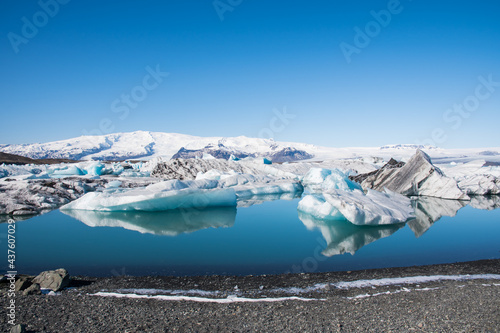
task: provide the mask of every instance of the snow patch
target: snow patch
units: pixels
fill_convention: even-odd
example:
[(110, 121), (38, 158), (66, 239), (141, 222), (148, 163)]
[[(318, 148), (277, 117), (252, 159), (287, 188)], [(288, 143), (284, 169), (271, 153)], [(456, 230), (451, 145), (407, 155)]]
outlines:
[(266, 298), (248, 298), (231, 295), (226, 298), (211, 298), (188, 296), (164, 295), (142, 295), (133, 293), (127, 294), (103, 292), (99, 292), (94, 294), (90, 294), (90, 296), (113, 297), (121, 298), (144, 299), (151, 299), (167, 301), (190, 301), (208, 303), (230, 304), (231, 303), (248, 303), (269, 302), (298, 301), (323, 301), (326, 299), (321, 299), (303, 298), (294, 296), (290, 297)]

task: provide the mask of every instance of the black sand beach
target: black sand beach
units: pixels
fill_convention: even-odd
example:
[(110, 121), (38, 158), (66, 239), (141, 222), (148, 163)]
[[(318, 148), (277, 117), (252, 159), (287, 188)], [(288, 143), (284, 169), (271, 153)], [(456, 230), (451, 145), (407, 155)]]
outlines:
[[(343, 272), (236, 277), (229, 276), (173, 277), (113, 277), (107, 278), (73, 277), (71, 286), (56, 295), (16, 295), (16, 323), (26, 325), (26, 332), (167, 332), (172, 331), (195, 332), (251, 332), (256, 331), (275, 332), (279, 331), (292, 332), (304, 331), (312, 332), (500, 332), (500, 281), (496, 279), (452, 280), (410, 284), (345, 289), (329, 287), (296, 293), (289, 287), (304, 288), (320, 284), (332, 284), (342, 281), (420, 276), (482, 274), (500, 274), (500, 259), (451, 264)], [(299, 297), (310, 301), (290, 299), (276, 302), (234, 302), (225, 304), (180, 300), (139, 299), (93, 296), (96, 292), (133, 292), (122, 289), (144, 289), (164, 289), (158, 294), (167, 295), (166, 290), (189, 290), (220, 291), (209, 296), (189, 295), (199, 297), (225, 299), (232, 294), (246, 299), (288, 297)], [(0, 311), (0, 326), (2, 332), (9, 332), (12, 326), (7, 323), (7, 283), (2, 283), (2, 304)]]

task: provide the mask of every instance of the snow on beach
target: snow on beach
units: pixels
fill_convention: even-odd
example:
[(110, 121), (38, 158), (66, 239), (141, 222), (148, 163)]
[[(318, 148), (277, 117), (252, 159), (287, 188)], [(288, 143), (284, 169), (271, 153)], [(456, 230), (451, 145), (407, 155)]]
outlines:
[[(326, 298), (307, 298), (296, 296), (303, 294), (321, 294), (333, 290), (368, 289), (372, 290), (377, 288), (400, 285), (401, 289), (355, 295), (345, 298), (350, 300), (415, 291), (430, 291), (439, 289), (439, 287), (419, 287), (425, 284), (447, 281), (500, 280), (500, 274), (473, 274), (463, 275), (439, 275), (417, 276), (400, 277), (364, 280), (344, 281), (325, 283), (319, 283), (311, 286), (301, 287), (287, 287), (268, 289), (261, 288), (242, 291), (236, 286), (229, 296), (223, 297), (228, 291), (184, 290), (144, 289), (120, 289), (113, 291), (101, 291), (89, 295), (91, 296), (142, 299), (165, 301), (190, 301), (194, 302), (227, 304), (232, 303), (281, 302), (286, 301), (324, 301)], [(276, 295), (277, 297), (266, 296), (266, 294)], [(412, 289), (407, 286), (417, 285)], [(492, 283), (496, 286), (500, 286), (500, 284)]]

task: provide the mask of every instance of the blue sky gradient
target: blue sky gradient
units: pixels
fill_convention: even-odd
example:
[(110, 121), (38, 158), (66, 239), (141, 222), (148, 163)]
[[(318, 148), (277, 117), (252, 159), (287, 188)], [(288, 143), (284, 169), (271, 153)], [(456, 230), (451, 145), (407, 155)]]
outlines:
[[(295, 116), (272, 131), (275, 140), (304, 142), (327, 146), (377, 146), (396, 143), (430, 143), (445, 148), (500, 146), (500, 19), (500, 1), (438, 1), (411, 0), (371, 1), (327, 0), (272, 2), (259, 0), (102, 1), (53, 0), (25, 1), (5, 0), (0, 5), (0, 74), (1, 125), (0, 143), (26, 143), (51, 141), (79, 136), (85, 133), (103, 134), (141, 130), (181, 133), (204, 136), (263, 136), (275, 116), (275, 109)], [(390, 13), (390, 22), (377, 23), (372, 13)], [(155, 80), (148, 75), (157, 68), (168, 75)], [(348, 45), (358, 50), (346, 57), (340, 45)], [(356, 27), (365, 34), (364, 44), (356, 43)], [(133, 92), (138, 99), (128, 104), (121, 98)], [(35, 34), (25, 27), (27, 21), (38, 30)], [(459, 107), (465, 102), (469, 110)]]

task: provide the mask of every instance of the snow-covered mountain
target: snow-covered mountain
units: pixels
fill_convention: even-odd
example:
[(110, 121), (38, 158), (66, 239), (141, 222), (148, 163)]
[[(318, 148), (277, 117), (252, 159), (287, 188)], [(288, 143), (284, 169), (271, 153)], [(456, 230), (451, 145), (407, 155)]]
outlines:
[(78, 160), (113, 160), (136, 159), (150, 159), (154, 157), (162, 157), (166, 159), (173, 157), (198, 157), (208, 154), (221, 158), (227, 158), (231, 155), (242, 157), (248, 156), (257, 157), (268, 157), (278, 162), (310, 159), (311, 160), (343, 159), (350, 158), (365, 159), (372, 163), (379, 159), (388, 160), (392, 157), (401, 160), (408, 160), (414, 153), (417, 148), (423, 149), (435, 162), (448, 163), (453, 161), (464, 162), (475, 159), (481, 159), (493, 162), (500, 162), (500, 148), (464, 149), (444, 149), (411, 145), (390, 145), (382, 147), (330, 148), (301, 143), (285, 142), (279, 142), (271, 139), (251, 138), (243, 136), (235, 137), (202, 137), (180, 134), (143, 131), (137, 131), (128, 133), (120, 133), (98, 136), (85, 136), (64, 140), (45, 143), (23, 144), (0, 144), (0, 152), (14, 154), (36, 159), (45, 158), (66, 158)]

